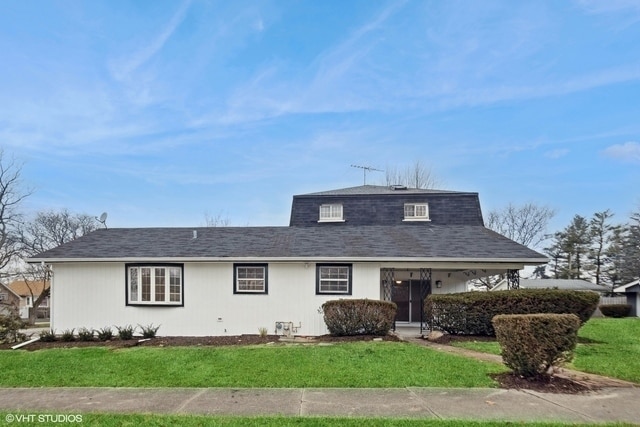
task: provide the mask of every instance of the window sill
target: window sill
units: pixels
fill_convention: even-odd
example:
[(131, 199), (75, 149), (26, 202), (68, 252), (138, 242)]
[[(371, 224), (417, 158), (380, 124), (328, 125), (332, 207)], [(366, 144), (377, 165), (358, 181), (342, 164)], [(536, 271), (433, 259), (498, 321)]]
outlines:
[(405, 218), (404, 217), (403, 222), (429, 222), (431, 221), (430, 218)]
[(334, 223), (347, 222), (343, 219), (322, 219), (317, 221), (319, 222), (317, 223)]

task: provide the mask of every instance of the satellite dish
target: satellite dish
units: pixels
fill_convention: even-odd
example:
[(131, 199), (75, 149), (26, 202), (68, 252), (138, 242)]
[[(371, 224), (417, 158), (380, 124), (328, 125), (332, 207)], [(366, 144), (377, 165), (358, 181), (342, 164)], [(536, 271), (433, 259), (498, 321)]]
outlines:
[(96, 219), (97, 221), (104, 225), (105, 229), (107, 228), (106, 222), (107, 216), (107, 212), (103, 212), (98, 219), (98, 217), (96, 217)]

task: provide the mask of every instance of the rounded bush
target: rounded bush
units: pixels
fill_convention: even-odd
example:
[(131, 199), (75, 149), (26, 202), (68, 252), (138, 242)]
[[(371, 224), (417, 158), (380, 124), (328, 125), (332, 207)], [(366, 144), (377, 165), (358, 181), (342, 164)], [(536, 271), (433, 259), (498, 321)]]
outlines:
[(396, 304), (392, 302), (363, 299), (342, 299), (327, 301), (322, 306), (322, 310), (324, 314), (324, 320), (331, 335), (338, 336), (369, 335), (387, 335), (393, 325), (397, 309)]
[(596, 292), (549, 289), (523, 289), (488, 292), (469, 292), (450, 294), (429, 295), (425, 302), (425, 313), (431, 328), (441, 330), (450, 334), (467, 335), (478, 335), (495, 336), (495, 331), (491, 321), (494, 316), (501, 314), (527, 314), (542, 313), (575, 314), (583, 325), (591, 316), (599, 303), (599, 296)]
[(599, 306), (599, 308), (603, 316), (610, 317), (618, 318), (627, 317), (631, 311), (631, 305), (627, 304), (604, 304)]
[(497, 315), (493, 319), (497, 339), (501, 347), (501, 352), (504, 363), (517, 374), (527, 377), (533, 377), (547, 374), (550, 367), (572, 359), (577, 340), (577, 332), (580, 327), (580, 321), (578, 317), (572, 314), (528, 314), (526, 315)]

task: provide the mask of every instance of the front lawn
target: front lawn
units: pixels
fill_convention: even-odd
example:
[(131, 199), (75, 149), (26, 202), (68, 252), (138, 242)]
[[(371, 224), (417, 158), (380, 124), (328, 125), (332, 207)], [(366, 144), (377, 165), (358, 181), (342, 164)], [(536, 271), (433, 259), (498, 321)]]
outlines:
[[(618, 319), (612, 318), (594, 318), (588, 321), (578, 332), (579, 340), (575, 353), (574, 361), (569, 367), (578, 370), (640, 383), (640, 318), (631, 317)], [(457, 346), (477, 351), (495, 354), (500, 354), (499, 344), (495, 341), (460, 341), (453, 344)]]
[(437, 351), (413, 344), (393, 342), (356, 342), (324, 346), (320, 345), (267, 345), (243, 347), (140, 347), (121, 349), (98, 347), (40, 350), (31, 352), (22, 350), (2, 352), (2, 371), (0, 387), (60, 387), (65, 386), (94, 387), (270, 387), (275, 388), (324, 387), (373, 388), (418, 386), (422, 387), (497, 387), (488, 374), (507, 371), (504, 366), (470, 359)]

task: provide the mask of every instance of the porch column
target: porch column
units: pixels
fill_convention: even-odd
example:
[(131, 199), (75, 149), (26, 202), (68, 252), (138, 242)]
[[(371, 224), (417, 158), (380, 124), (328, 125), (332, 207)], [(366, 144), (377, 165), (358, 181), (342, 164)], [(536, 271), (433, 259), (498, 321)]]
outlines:
[[(394, 268), (382, 268), (381, 270), (383, 290), (383, 300), (388, 301), (392, 301), (395, 277), (395, 272)], [(396, 323), (394, 317), (393, 330), (394, 332), (396, 329)]]
[(519, 289), (519, 281), (520, 277), (519, 274), (519, 270), (508, 270), (507, 273), (507, 289)]
[(431, 286), (432, 270), (429, 268), (421, 268), (420, 271), (420, 333), (422, 334), (424, 329), (423, 327), (425, 322), (424, 315), (424, 301), (431, 292)]

